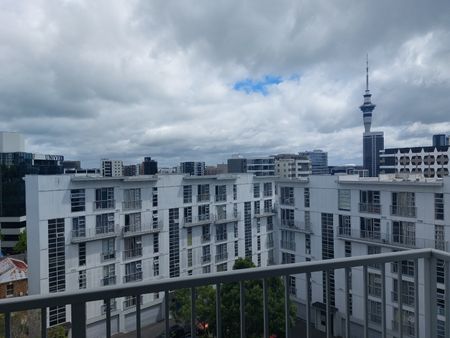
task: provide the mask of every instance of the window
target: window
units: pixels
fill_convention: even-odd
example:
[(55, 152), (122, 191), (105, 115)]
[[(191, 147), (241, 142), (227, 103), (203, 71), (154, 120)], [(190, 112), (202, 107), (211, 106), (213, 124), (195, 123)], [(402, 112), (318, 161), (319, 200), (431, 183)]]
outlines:
[(238, 224), (239, 223), (235, 222), (233, 224), (234, 238), (238, 238)]
[(7, 284), (6, 287), (6, 297), (13, 297), (14, 295), (14, 284), (10, 283), (12, 284)]
[(184, 215), (184, 221), (187, 225), (188, 224), (192, 223), (192, 208), (190, 205), (189, 207), (185, 207), (183, 211)]
[(293, 227), (294, 225), (294, 210), (292, 209), (280, 209), (281, 213), (281, 225), (284, 226), (289, 227)]
[(310, 206), (310, 189), (308, 188), (304, 188), (304, 206), (305, 208), (309, 208)]
[(71, 211), (74, 212), (85, 211), (85, 189), (72, 189), (71, 192)]
[(377, 297), (381, 297), (381, 276), (377, 274), (373, 273), (368, 273), (368, 292), (370, 296)]
[(192, 203), (192, 185), (186, 185), (184, 186), (183, 187), (183, 203)]
[(159, 251), (159, 235), (160, 234), (156, 233), (154, 234), (153, 235), (153, 253), (158, 253)]
[(222, 241), (227, 240), (227, 224), (217, 224), (216, 227), (216, 241)]
[(115, 238), (111, 238), (107, 239), (103, 239), (102, 242), (102, 259), (103, 261), (113, 259), (115, 258)]
[(234, 244), (234, 253), (235, 257), (238, 257), (239, 256), (238, 249), (238, 241), (235, 241)]
[(226, 185), (218, 185), (216, 186), (215, 187), (215, 201), (217, 202), (221, 202), (226, 201)]
[(141, 213), (137, 212), (139, 213), (135, 213), (125, 214), (125, 232), (137, 232), (141, 231)]
[(261, 253), (258, 253), (257, 256), (257, 266), (260, 267), (261, 267)]
[(435, 215), (435, 219), (438, 220), (444, 220), (444, 198), (443, 193), (435, 193), (434, 196)]
[(141, 189), (139, 188), (134, 188), (132, 189), (124, 189), (123, 193), (124, 195), (123, 209), (127, 210), (128, 209), (140, 209), (141, 207)]
[(159, 223), (158, 220), (158, 210), (153, 210), (152, 213), (152, 223), (153, 229), (157, 229), (159, 227), (158, 224)]
[(86, 265), (86, 244), (85, 242), (83, 243), (79, 243), (78, 246), (78, 252), (79, 262), (79, 266), (83, 266)]
[(87, 284), (86, 279), (86, 270), (81, 270), (80, 269), (78, 278), (79, 284), (79, 289), (86, 289)]
[(108, 187), (106, 188), (101, 188), (95, 189), (95, 209), (110, 209), (115, 207), (114, 194), (114, 188), (112, 187)]
[(256, 228), (258, 235), (261, 231), (261, 219), (259, 218), (257, 219), (256, 220)]
[(216, 246), (216, 262), (222, 261), (228, 259), (227, 246), (226, 242), (225, 244), (220, 244)]
[(192, 246), (192, 228), (187, 228), (187, 246)]
[(236, 200), (237, 200), (237, 186), (235, 183), (233, 186), (233, 199)]
[(266, 182), (263, 187), (264, 193), (264, 197), (271, 197), (273, 193), (272, 188), (272, 182)]
[(380, 196), (380, 192), (378, 191), (360, 191), (360, 209), (359, 207), (360, 212), (373, 213), (377, 213), (377, 214), (381, 213)]
[(283, 230), (281, 232), (281, 248), (294, 251), (296, 249), (295, 240), (295, 234), (293, 231)]
[[(415, 267), (414, 261), (402, 261), (402, 275), (411, 276), (409, 277), (414, 277)], [(392, 273), (398, 273), (398, 264), (396, 263), (392, 263), (391, 265), (391, 269)]]
[(211, 266), (209, 265), (205, 266), (203, 266), (202, 271), (202, 273), (210, 273), (211, 271)]
[(445, 234), (445, 229), (444, 225), (435, 225), (435, 247), (436, 249), (446, 251)]
[[(407, 336), (414, 336), (415, 334), (415, 317), (413, 312), (406, 310), (403, 309), (402, 312), (403, 333)], [(399, 309), (397, 308), (393, 308), (394, 312), (393, 329), (395, 330), (399, 330)]]
[[(402, 280), (402, 303), (409, 306), (414, 306), (415, 302), (415, 288), (414, 283), (406, 280)], [(394, 302), (398, 302), (398, 279), (393, 279), (393, 283), (392, 300)]]
[(268, 200), (264, 200), (264, 213), (272, 213), (272, 200), (270, 199)]
[(72, 218), (72, 233), (73, 237), (79, 237), (84, 238), (86, 235), (86, 227), (85, 216), (78, 216), (80, 217), (76, 217)]
[(351, 236), (351, 217), (348, 215), (339, 215), (339, 234), (342, 235)]
[(267, 217), (267, 227), (266, 231), (272, 231), (273, 229), (273, 218), (274, 217), (271, 216)]
[(339, 189), (338, 192), (338, 209), (341, 210), (350, 211), (351, 209), (351, 190), (347, 189)]
[(258, 183), (254, 183), (253, 186), (253, 192), (254, 198), (259, 198), (260, 196), (260, 184)]
[(192, 249), (188, 249), (187, 252), (187, 263), (188, 267), (192, 267), (193, 264)]
[(159, 266), (160, 268), (159, 263), (159, 257), (154, 257), (153, 260), (153, 275), (155, 276), (159, 276), (160, 273)]
[(311, 255), (311, 238), (310, 234), (305, 234), (305, 254), (310, 255)]
[(282, 264), (288, 264), (295, 263), (295, 255), (290, 253), (282, 252)]
[(201, 184), (197, 186), (197, 189), (198, 193), (197, 200), (199, 202), (206, 202), (210, 200), (210, 193), (209, 184)]
[(402, 221), (394, 221), (392, 230), (393, 240), (394, 243), (403, 244), (409, 246), (415, 246), (415, 223)]
[(305, 226), (307, 228), (311, 228), (311, 223), (310, 212), (309, 210), (305, 210), (304, 212), (304, 216)]
[(116, 279), (115, 264), (111, 264), (103, 266), (103, 283), (101, 283), (105, 286), (112, 285), (116, 284)]
[(280, 203), (286, 205), (293, 206), (294, 204), (294, 188), (292, 187), (280, 187)]
[(345, 257), (351, 257), (352, 255), (352, 249), (351, 242), (349, 241), (345, 241)]
[(226, 205), (224, 204), (222, 205), (217, 205), (216, 208), (217, 219), (219, 220), (223, 220), (227, 219), (226, 209)]
[(208, 224), (202, 226), (202, 241), (205, 242), (210, 241), (210, 225)]
[[(367, 254), (369, 255), (376, 254), (380, 254), (381, 252), (381, 248), (377, 246), (367, 246)], [(381, 267), (381, 265), (377, 263), (378, 264), (373, 264), (369, 265), (370, 267), (374, 269), (378, 269), (378, 271)]]
[(408, 217), (416, 217), (415, 198), (415, 192), (392, 192), (392, 199), (391, 214), (394, 215)]
[(156, 187), (152, 187), (152, 205), (153, 207), (157, 207), (158, 205), (158, 188)]
[(199, 221), (209, 220), (210, 218), (209, 209), (209, 205), (207, 204), (205, 205), (199, 205), (198, 208), (198, 215)]
[(257, 250), (260, 251), (261, 249), (261, 236), (257, 236)]
[(206, 245), (202, 247), (202, 264), (209, 263), (211, 260), (211, 252), (210, 245)]
[(227, 271), (227, 263), (222, 263), (224, 264), (218, 264), (217, 267), (217, 272), (220, 272)]
[(133, 237), (129, 237), (124, 239), (124, 250), (123, 255), (124, 253), (124, 259), (128, 259), (142, 256), (142, 237), (140, 236), (135, 236)]
[(114, 232), (114, 213), (110, 213), (106, 214), (96, 215), (96, 234), (101, 234), (105, 233)]
[(379, 219), (369, 218), (365, 218), (361, 217), (360, 220), (360, 237), (363, 238), (367, 238), (371, 239), (380, 240), (381, 236), (380, 229), (380, 221)]
[(132, 262), (125, 264), (125, 272), (124, 281), (125, 283), (138, 281), (142, 280), (142, 265), (141, 261), (134, 261), (136, 262)]
[(377, 301), (374, 301), (369, 299), (368, 301), (368, 305), (369, 319), (371, 322), (378, 324), (381, 324), (381, 313), (382, 315), (381, 308), (381, 303)]
[(255, 201), (254, 204), (254, 214), (257, 215), (261, 214), (260, 203), (260, 201)]

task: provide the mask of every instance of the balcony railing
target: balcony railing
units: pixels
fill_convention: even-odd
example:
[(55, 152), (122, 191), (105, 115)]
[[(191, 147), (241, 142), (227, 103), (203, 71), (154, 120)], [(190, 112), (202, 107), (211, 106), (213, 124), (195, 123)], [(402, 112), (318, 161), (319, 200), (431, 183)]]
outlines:
[(206, 193), (202, 194), (198, 194), (197, 197), (197, 202), (209, 202), (210, 200), (210, 195), (209, 193)]
[(206, 224), (211, 223), (212, 219), (211, 214), (199, 214), (201, 215), (194, 216), (184, 217), (183, 221), (183, 225), (186, 227), (188, 227)]
[(218, 242), (223, 242), (228, 240), (228, 233), (219, 233), (221, 234), (216, 234), (215, 241)]
[(159, 223), (143, 224), (137, 224), (125, 225), (123, 228), (122, 232), (124, 237), (128, 237), (133, 236), (146, 234), (160, 232), (162, 228), (162, 221), (157, 222)]
[(391, 211), (391, 215), (396, 216), (406, 217), (411, 218), (415, 218), (416, 216), (416, 208), (417, 207), (413, 206), (392, 205), (390, 207)]
[(93, 228), (83, 229), (72, 230), (71, 243), (77, 243), (95, 240), (113, 237), (117, 236), (119, 233), (119, 226), (106, 226), (104, 227), (97, 227)]
[(272, 216), (276, 214), (276, 212), (275, 208), (271, 208), (269, 209), (265, 208), (257, 211), (255, 211), (255, 217), (258, 218), (267, 217)]
[(215, 259), (216, 264), (218, 262), (226, 261), (228, 258), (228, 252), (221, 252), (223, 253), (216, 254)]
[(230, 213), (225, 213), (215, 214), (214, 217), (214, 223), (218, 224), (231, 222), (235, 222), (239, 220), (240, 218), (240, 213), (238, 212), (228, 212)]
[(112, 276), (109, 276), (102, 278), (101, 282), (103, 286), (108, 286), (117, 284), (116, 283), (116, 276), (114, 275), (110, 275)]
[(281, 248), (284, 249), (294, 251), (296, 250), (296, 243), (293, 241), (289, 241), (281, 240), (280, 243)]
[(211, 255), (209, 254), (205, 254), (207, 255), (202, 255), (202, 264), (210, 263), (211, 261)]
[(385, 246), (394, 247), (405, 249), (412, 248), (432, 248), (441, 249), (439, 248), (447, 249), (449, 248), (448, 241), (437, 241), (430, 239), (419, 238), (411, 236), (407, 236), (398, 234), (391, 234), (375, 231), (367, 231), (349, 228), (337, 227), (337, 237), (347, 239), (352, 239), (361, 242), (374, 243)]
[(226, 202), (226, 194), (216, 194), (215, 197), (215, 202)]
[(201, 238), (202, 243), (209, 242), (211, 239), (211, 234), (207, 233), (209, 234), (203, 234)]
[(301, 221), (290, 220), (282, 219), (280, 224), (280, 228), (289, 230), (293, 231), (297, 231), (302, 233), (311, 234), (313, 233), (312, 228), (310, 223), (306, 223)]
[[(367, 280), (368, 266), (375, 264), (380, 265), (381, 291), (382, 299), (386, 299), (386, 287), (393, 278), (386, 273), (386, 264), (396, 263), (400, 265), (402, 261), (411, 261), (419, 272), (413, 277), (420, 288), (415, 288), (415, 301), (411, 318), (401, 315), (392, 322), (392, 308), (382, 300), (380, 309), (381, 323), (378, 328), (382, 337), (391, 335), (392, 329), (398, 332), (397, 336), (412, 334), (416, 337), (425, 337), (436, 338), (438, 326), (437, 319), (437, 260), (444, 260), (446, 269), (450, 268), (450, 253), (431, 249), (423, 249), (317, 261), (288, 264), (183, 277), (160, 279), (103, 288), (10, 298), (0, 301), (0, 312), (4, 317), (5, 337), (12, 337), (12, 313), (34, 309), (40, 309), (42, 322), (47, 323), (48, 307), (69, 306), (68, 319), (71, 337), (87, 338), (87, 327), (86, 306), (88, 302), (105, 301), (105, 330), (107, 338), (111, 336), (113, 304), (109, 300), (118, 297), (138, 296), (160, 292), (165, 294), (162, 310), (166, 337), (170, 337), (170, 292), (180, 289), (191, 289), (194, 300), (196, 288), (206, 285), (215, 285), (216, 289), (215, 303), (217, 316), (215, 330), (215, 337), (224, 337), (224, 330), (222, 320), (221, 287), (223, 283), (242, 282), (250, 280), (261, 280), (263, 285), (262, 316), (261, 326), (264, 330), (264, 336), (269, 337), (269, 321), (271, 309), (268, 296), (269, 278), (276, 277), (284, 277), (284, 320), (277, 324), (285, 326), (287, 336), (291, 337), (290, 330), (290, 276), (304, 279), (304, 283), (297, 285), (297, 293), (304, 296), (307, 336), (311, 336), (310, 328), (313, 322), (311, 312), (313, 300), (307, 290), (311, 289), (313, 273), (320, 272), (320, 283), (322, 283), (322, 272), (325, 278), (323, 308), (326, 313), (324, 326), (328, 337), (336, 333), (335, 320), (331, 314), (336, 310), (331, 307), (331, 289), (330, 274), (334, 273), (335, 280), (342, 279), (344, 288), (334, 290), (343, 299), (348, 299), (349, 289), (348, 281), (353, 268), (358, 268), (363, 274), (363, 287), (359, 290), (352, 289), (352, 293), (361, 292), (360, 297), (353, 297), (353, 302), (359, 302), (358, 311), (350, 315), (350, 304), (336, 304), (344, 322), (341, 336), (349, 337), (355, 335), (368, 337), (370, 319)], [(239, 294), (240, 327), (245, 327), (246, 316), (245, 309), (245, 288)], [(142, 332), (141, 321), (140, 301), (136, 305), (136, 331)], [(125, 276), (125, 282), (142, 280), (142, 271)], [(196, 302), (191, 305), (191, 322), (196, 323)], [(352, 318), (356, 318), (362, 326), (353, 332)], [(47, 337), (47, 328), (44, 324), (41, 329), (41, 337)], [(445, 307), (445, 317), (450, 319), (450, 307)], [(446, 337), (450, 331), (450, 323), (446, 323)], [(191, 336), (195, 336), (196, 325), (192, 325)], [(401, 280), (401, 270), (396, 277)], [(399, 293), (403, 293), (401, 282)], [(322, 292), (320, 292), (320, 302), (322, 302)], [(245, 330), (240, 335), (245, 338)]]
[(115, 200), (99, 200), (93, 202), (93, 209), (96, 210), (114, 209), (115, 207)]
[(129, 259), (141, 257), (143, 252), (142, 247), (136, 247), (136, 248), (125, 250), (123, 252), (123, 258), (124, 260)]
[[(414, 295), (411, 295), (404, 293), (402, 295), (402, 304), (413, 307), (414, 305), (415, 300)], [(391, 291), (391, 298), (392, 302), (398, 302), (398, 292), (394, 291)]]
[(381, 204), (377, 203), (359, 203), (359, 210), (361, 213), (365, 213), (380, 214), (381, 212)]
[[(136, 306), (138, 297), (132, 296), (123, 301), (123, 307), (124, 309), (128, 309)], [(142, 299), (143, 301), (142, 294), (139, 298), (140, 301), (140, 305), (142, 305)]]
[(295, 199), (292, 197), (288, 198), (280, 198), (280, 205), (294, 206), (295, 202)]
[(274, 240), (269, 238), (267, 238), (266, 241), (266, 246), (269, 250), (269, 248), (273, 248), (274, 246)]
[(135, 273), (128, 274), (124, 276), (124, 283), (127, 283), (141, 281), (143, 276), (142, 271), (137, 271), (139, 272), (133, 272)]
[[(112, 312), (117, 311), (117, 303), (114, 299), (114, 301), (110, 301), (110, 307), (109, 311)], [(107, 311), (108, 306), (106, 304), (102, 304), (101, 307), (101, 311), (102, 315), (105, 315)]]
[(137, 210), (142, 208), (142, 201), (140, 200), (132, 200), (130, 201), (123, 201), (122, 204), (122, 209), (125, 210)]
[(115, 259), (116, 255), (116, 251), (114, 250), (110, 250), (112, 251), (102, 252), (100, 253), (101, 259), (101, 261), (105, 261), (113, 259)]

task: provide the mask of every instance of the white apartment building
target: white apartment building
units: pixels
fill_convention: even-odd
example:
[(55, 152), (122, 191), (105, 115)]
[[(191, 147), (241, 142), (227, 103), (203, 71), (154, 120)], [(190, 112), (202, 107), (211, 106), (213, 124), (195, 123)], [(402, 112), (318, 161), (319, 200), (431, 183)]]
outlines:
[(292, 179), (304, 177), (308, 176), (312, 174), (312, 170), (311, 161), (305, 156), (293, 155), (288, 154), (284, 155), (279, 155), (275, 156), (275, 175), (282, 178), (287, 178)]
[(275, 176), (275, 159), (272, 155), (268, 157), (250, 157), (246, 159), (246, 172), (254, 174), (256, 176)]
[[(275, 186), (272, 178), (255, 176), (251, 174), (226, 174), (213, 176), (160, 175), (156, 176), (111, 177), (64, 175), (26, 177), (26, 192), (29, 270), (29, 294), (46, 294), (64, 291), (99, 288), (138, 281), (191, 275), (230, 270), (237, 257), (251, 257), (256, 266), (265, 266), (275, 262), (274, 245), (277, 241), (274, 231), (274, 215)], [(154, 322), (163, 316), (161, 307), (163, 294), (147, 294), (140, 299), (119, 297), (112, 301), (112, 333), (135, 330), (135, 307), (137, 300), (142, 303), (141, 318), (143, 325)], [(101, 301), (87, 303), (87, 334), (91, 337), (105, 337), (105, 304)], [(49, 308), (48, 320), (49, 326), (64, 322), (69, 316), (70, 307)]]
[(123, 176), (123, 162), (120, 160), (115, 160), (103, 159), (101, 162), (101, 175), (105, 177), (118, 177)]
[[(279, 208), (277, 220), (280, 232), (278, 236), (280, 240), (279, 258), (282, 263), (288, 263), (372, 254), (418, 248), (433, 248), (448, 251), (450, 235), (450, 178), (436, 179), (426, 179), (421, 176), (412, 176), (402, 180), (392, 175), (368, 178), (345, 176), (313, 176), (299, 180), (279, 180), (278, 185)], [(351, 293), (345, 294), (345, 275), (343, 269), (331, 271), (329, 275), (334, 335), (345, 336), (346, 296), (350, 300), (351, 328), (352, 337), (362, 337), (364, 320), (363, 299), (364, 280), (363, 268), (353, 268), (349, 282)], [(325, 273), (313, 273), (311, 290), (306, 290), (306, 280), (304, 276), (291, 277), (291, 293), (298, 306), (298, 314), (304, 318), (307, 291), (311, 294), (312, 304), (311, 314), (317, 328), (324, 329), (325, 318)], [(416, 323), (414, 308), (417, 290), (421, 302), (423, 285), (416, 283), (414, 262), (402, 261), (402, 288), (403, 334), (408, 337), (413, 336)], [(368, 288), (368, 304), (370, 337), (378, 337), (381, 333), (381, 300), (382, 267), (377, 265), (369, 267), (366, 277)], [(389, 337), (399, 337), (398, 268), (396, 264), (385, 265), (386, 282), (387, 328)], [(444, 267), (438, 263), (437, 283), (438, 337), (444, 337)], [(420, 337), (424, 337), (424, 308), (418, 313)], [(419, 280), (423, 281), (424, 265), (419, 263)]]

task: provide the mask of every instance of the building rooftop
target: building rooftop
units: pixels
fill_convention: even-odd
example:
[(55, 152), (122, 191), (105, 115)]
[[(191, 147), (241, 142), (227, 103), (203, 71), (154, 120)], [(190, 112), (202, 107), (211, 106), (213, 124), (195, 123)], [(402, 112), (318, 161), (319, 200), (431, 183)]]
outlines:
[(28, 266), (24, 261), (14, 258), (6, 257), (0, 260), (0, 282), (1, 284), (15, 281), (25, 279), (27, 278)]

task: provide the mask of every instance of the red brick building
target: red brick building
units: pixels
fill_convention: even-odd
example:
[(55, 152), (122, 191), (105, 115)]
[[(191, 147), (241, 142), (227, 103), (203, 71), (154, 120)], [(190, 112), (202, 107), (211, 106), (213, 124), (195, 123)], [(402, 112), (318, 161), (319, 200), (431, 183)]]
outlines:
[(5, 257), (0, 260), (0, 298), (14, 297), (26, 295), (28, 292), (27, 273), (28, 269), (28, 265), (23, 261), (18, 259), (7, 257)]

